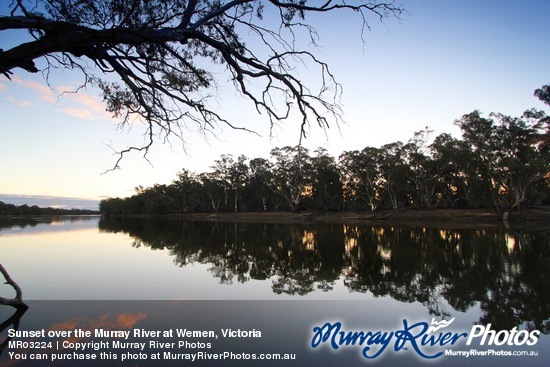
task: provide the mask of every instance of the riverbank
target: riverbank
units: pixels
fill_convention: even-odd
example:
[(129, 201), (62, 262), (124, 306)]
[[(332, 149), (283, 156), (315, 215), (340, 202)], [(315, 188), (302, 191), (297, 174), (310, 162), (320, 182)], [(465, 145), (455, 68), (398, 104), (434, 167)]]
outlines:
[(367, 211), (321, 212), (248, 212), (226, 213), (188, 213), (167, 215), (167, 217), (175, 219), (206, 221), (241, 222), (265, 222), (269, 223), (310, 222), (341, 223), (363, 223), (367, 222), (395, 224), (418, 225), (426, 226), (446, 224), (460, 225), (469, 224), (490, 224), (494, 225), (503, 224), (511, 224), (518, 225), (525, 224), (550, 225), (550, 207), (537, 207), (523, 210), (497, 212), (485, 209), (445, 209), (423, 210), (412, 209), (391, 211), (391, 210), (373, 212)]

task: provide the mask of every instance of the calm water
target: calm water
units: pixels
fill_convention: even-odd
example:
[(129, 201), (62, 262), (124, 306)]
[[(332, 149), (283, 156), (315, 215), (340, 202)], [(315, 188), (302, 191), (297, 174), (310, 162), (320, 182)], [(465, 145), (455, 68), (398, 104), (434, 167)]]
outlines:
[[(245, 300), (293, 299), (384, 300), (390, 308), (396, 302), (425, 310), (428, 314), (443, 315), (475, 310), (481, 322), (488, 321), (506, 326), (526, 322), (542, 327), (550, 315), (550, 230), (494, 227), (474, 228), (413, 228), (364, 225), (221, 223), (134, 219), (105, 220), (94, 217), (43, 221), (0, 221), (0, 261), (22, 288), (25, 299), (36, 300), (225, 299)], [(2, 285), (3, 295), (12, 290)]]
[[(395, 316), (428, 320), (456, 318), (456, 324), (468, 329), (473, 323), (492, 324), (494, 329), (511, 329), (515, 327), (540, 330), (547, 335), (550, 329), (550, 228), (509, 228), (494, 226), (471, 228), (432, 228), (329, 224), (220, 223), (167, 220), (121, 219), (104, 220), (97, 217), (83, 217), (51, 220), (0, 220), (0, 262), (20, 286), (26, 300), (269, 300), (300, 300), (316, 310), (342, 308), (341, 304), (356, 305), (339, 313), (342, 317), (376, 319), (380, 322), (394, 322)], [(6, 285), (0, 285), (0, 296), (12, 296), (13, 290)], [(24, 317), (32, 321), (32, 313)], [(543, 364), (549, 360), (537, 360)]]

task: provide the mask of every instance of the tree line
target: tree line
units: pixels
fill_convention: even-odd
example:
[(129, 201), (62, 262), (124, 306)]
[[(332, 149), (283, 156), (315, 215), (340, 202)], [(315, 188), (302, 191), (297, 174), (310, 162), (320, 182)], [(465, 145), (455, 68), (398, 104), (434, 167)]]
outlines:
[(88, 215), (99, 214), (98, 210), (76, 209), (64, 209), (48, 207), (40, 207), (36, 205), (28, 206), (30, 205), (24, 204), (19, 206), (12, 204), (5, 203), (0, 200), (0, 215), (44, 215), (48, 216), (63, 215)]
[[(323, 147), (311, 152), (302, 146), (289, 146), (272, 149), (270, 159), (223, 155), (213, 163), (210, 171), (197, 174), (183, 168), (171, 184), (157, 184), (151, 187), (137, 187), (135, 195), (125, 198), (108, 198), (100, 202), (100, 211), (105, 214), (160, 214), (206, 212), (253, 212), (314, 210), (323, 211), (396, 209), (405, 208), (487, 208), (499, 210), (519, 208), (550, 203), (550, 117), (540, 110), (530, 109), (520, 117), (512, 117), (497, 112), (485, 117), (477, 110), (463, 116), (454, 122), (462, 132), (460, 140), (445, 132), (431, 139), (432, 131), (428, 128), (418, 131), (405, 143), (398, 141), (378, 147), (366, 147), (362, 150), (344, 151), (336, 160)], [(534, 94), (546, 103), (550, 105), (550, 85), (545, 85)]]

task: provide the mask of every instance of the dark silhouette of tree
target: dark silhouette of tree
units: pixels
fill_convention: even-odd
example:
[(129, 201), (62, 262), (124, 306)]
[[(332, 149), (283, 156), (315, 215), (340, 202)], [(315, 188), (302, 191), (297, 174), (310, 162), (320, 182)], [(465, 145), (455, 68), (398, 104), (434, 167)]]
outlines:
[(13, 288), (15, 292), (15, 296), (12, 298), (8, 298), (0, 297), (0, 305), (6, 305), (14, 307), (20, 309), (25, 309), (29, 307), (23, 302), (22, 297), (22, 291), (18, 284), (13, 280), (5, 268), (0, 263), (0, 272), (4, 278), (7, 284)]
[(0, 201), (0, 215), (23, 215), (27, 216), (34, 215), (44, 216), (61, 215), (88, 215), (99, 214), (99, 212), (95, 210), (79, 209), (64, 209), (48, 207), (39, 207), (36, 205), (28, 206), (30, 205), (24, 204), (19, 206), (12, 204), (8, 204)]
[[(326, 15), (346, 11), (357, 15), (365, 30), (369, 16), (380, 18), (399, 17), (403, 10), (391, 2), (330, 0), (321, 2), (302, 0), (222, 0), (87, 0), (75, 2), (71, 0), (51, 0), (47, 1), (13, 0), (6, 13), (0, 16), (0, 30), (29, 30), (30, 39), (7, 50), (0, 50), (0, 73), (9, 78), (16, 67), (34, 73), (42, 70), (47, 76), (51, 68), (79, 69), (84, 75), (84, 85), (91, 82), (102, 90), (107, 110), (127, 124), (136, 119), (147, 121), (146, 142), (143, 146), (126, 148), (121, 153), (137, 150), (147, 153), (155, 137), (166, 139), (172, 136), (182, 139), (182, 128), (192, 122), (205, 131), (221, 124), (247, 130), (234, 124), (218, 113), (209, 97), (224, 72), (233, 82), (236, 90), (251, 101), (256, 110), (269, 116), (272, 125), (294, 116), (293, 110), (301, 116), (301, 138), (306, 135), (306, 127), (313, 121), (323, 129), (340, 120), (341, 115), (337, 100), (341, 88), (328, 66), (301, 45), (318, 43), (319, 34), (305, 18), (312, 13)], [(319, 72), (319, 85), (306, 85), (298, 75), (298, 66), (304, 64)], [(37, 64), (38, 59), (45, 61), (45, 65)]]
[(550, 83), (539, 88), (534, 91), (534, 95), (538, 98), (544, 103), (550, 106)]
[(409, 184), (410, 170), (404, 159), (403, 143), (398, 141), (393, 143), (386, 144), (382, 146), (379, 152), (380, 177), (381, 187), (385, 194), (391, 204), (391, 209), (397, 209), (407, 202), (406, 196)]
[(328, 210), (341, 210), (342, 206), (342, 186), (340, 176), (340, 172), (333, 157), (331, 157), (325, 149), (320, 148), (315, 151), (316, 155), (312, 159), (312, 208), (323, 211)]
[(439, 171), (437, 178), (438, 182), (438, 186), (437, 191), (440, 195), (439, 201), (444, 208), (467, 207), (474, 207), (473, 188), (474, 183), (464, 177), (472, 177), (474, 168), (472, 162), (470, 148), (467, 142), (457, 139), (446, 133), (443, 133), (436, 137), (430, 147), (433, 160)]
[(317, 149), (312, 156), (302, 145), (271, 149), (271, 159), (238, 157), (236, 161), (231, 155), (222, 155), (211, 167), (213, 171), (196, 175), (184, 170), (172, 185), (156, 185), (126, 199), (105, 199), (100, 204), (100, 211), (105, 214), (209, 212), (332, 210), (370, 210), (414, 208), (419, 209), (448, 208), (483, 208), (502, 211), (548, 204), (550, 199), (550, 151), (547, 143), (550, 120), (544, 111), (530, 109), (520, 117), (513, 117), (494, 112), (485, 118), (477, 109), (455, 121), (462, 131), (462, 140), (445, 133), (440, 134), (429, 144), (431, 132), (428, 128), (417, 132), (405, 144), (399, 141), (383, 145), (379, 148), (367, 147), (360, 151), (342, 152), (337, 162), (322, 148)]
[(437, 179), (438, 175), (437, 166), (429, 154), (428, 147), (428, 140), (433, 132), (427, 128), (414, 133), (414, 136), (405, 144), (403, 148), (405, 155), (405, 160), (410, 171), (411, 171), (409, 183), (410, 184), (409, 193), (411, 203), (416, 207), (423, 208), (434, 208), (436, 197), (435, 193), (437, 185)]
[(349, 204), (351, 208), (357, 207), (357, 201), (365, 202), (372, 212), (378, 207), (382, 199), (381, 191), (382, 191), (380, 176), (380, 149), (372, 147), (367, 147), (360, 151), (351, 151), (343, 152), (339, 158), (344, 195), (344, 200), (345, 204)]
[(262, 211), (267, 212), (270, 198), (272, 199), (273, 193), (269, 186), (269, 184), (272, 180), (273, 173), (272, 172), (273, 167), (272, 163), (265, 159), (261, 158), (256, 158), (249, 161), (250, 172), (250, 180), (247, 186), (247, 194), (245, 194), (249, 202), (249, 207), (253, 211)]
[(311, 187), (311, 175), (312, 171), (311, 158), (307, 150), (301, 146), (290, 147), (290, 145), (282, 148), (275, 148), (271, 150), (271, 155), (275, 162), (273, 180), (271, 184), (271, 190), (281, 197), (292, 211), (299, 210), (305, 196), (311, 196), (311, 192), (307, 192)]
[(173, 183), (176, 193), (176, 204), (178, 213), (186, 213), (199, 211), (200, 201), (198, 197), (200, 190), (200, 184), (197, 179), (196, 175), (185, 169), (184, 169), (178, 174), (178, 178)]
[(490, 114), (488, 118), (482, 117), (480, 111), (473, 111), (455, 122), (462, 129), (467, 157), (467, 169), (463, 171), (470, 187), (470, 193), (479, 206), (498, 208), (513, 208), (518, 207), (528, 200), (529, 195), (533, 201), (541, 201), (535, 188), (536, 184), (544, 184), (545, 178), (549, 171), (550, 163), (549, 151), (540, 143), (542, 126), (541, 122), (545, 115), (543, 111), (526, 111), (522, 117), (516, 118), (497, 113)]
[[(545, 126), (546, 130), (540, 137), (540, 145), (543, 150), (548, 153), (550, 149), (550, 116), (545, 115), (543, 111), (533, 111), (536, 118), (538, 118), (541, 125)], [(550, 84), (547, 84), (538, 89), (535, 90), (534, 95), (547, 105), (550, 106)]]

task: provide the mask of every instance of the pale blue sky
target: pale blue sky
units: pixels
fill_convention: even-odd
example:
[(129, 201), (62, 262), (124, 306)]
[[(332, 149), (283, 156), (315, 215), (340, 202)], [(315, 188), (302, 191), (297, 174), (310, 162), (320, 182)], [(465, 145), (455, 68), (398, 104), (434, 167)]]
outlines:
[[(389, 19), (381, 23), (375, 17), (370, 20), (371, 30), (364, 35), (366, 43), (362, 44), (360, 36), (360, 19), (349, 13), (333, 17), (312, 17), (321, 37), (319, 49), (313, 50), (320, 59), (327, 61), (344, 90), (342, 101), (346, 124), (329, 129), (326, 133), (313, 127), (309, 138), (302, 143), (311, 150), (323, 145), (336, 157), (343, 151), (381, 145), (399, 140), (406, 141), (414, 132), (429, 126), (435, 131), (434, 136), (442, 132), (459, 133), (452, 121), (477, 108), (484, 113), (499, 112), (517, 116), (530, 107), (545, 108), (533, 95), (534, 89), (550, 82), (550, 1), (509, 1), (468, 0), (460, 1), (438, 1), (402, 0), (406, 12), (400, 21)], [(268, 157), (272, 147), (297, 144), (299, 135), (299, 122), (287, 122), (274, 130), (270, 138), (268, 123), (254, 113), (253, 106), (240, 98), (225, 84), (220, 83), (220, 111), (260, 133), (261, 137), (223, 127), (207, 139), (193, 128), (187, 133), (185, 152), (177, 141), (171, 146), (156, 143), (149, 155), (150, 165), (139, 154), (129, 155), (122, 161), (122, 170), (101, 174), (113, 165), (116, 159), (108, 145), (118, 148), (143, 142), (141, 126), (122, 131), (117, 130), (116, 121), (105, 113), (99, 97), (94, 90), (59, 96), (59, 92), (75, 87), (81, 79), (77, 72), (58, 72), (49, 80), (58, 93), (52, 92), (40, 76), (16, 70), (12, 81), (0, 76), (0, 142), (2, 157), (0, 164), (0, 194), (54, 196), (98, 199), (109, 196), (130, 196), (136, 186), (170, 182), (183, 167), (199, 173), (206, 170), (222, 153), (252, 157)], [(8, 48), (14, 41), (14, 35), (0, 33), (0, 48)], [(301, 75), (305, 80), (316, 77), (305, 73)], [(5, 2), (0, 7), (0, 13), (5, 14)]]

